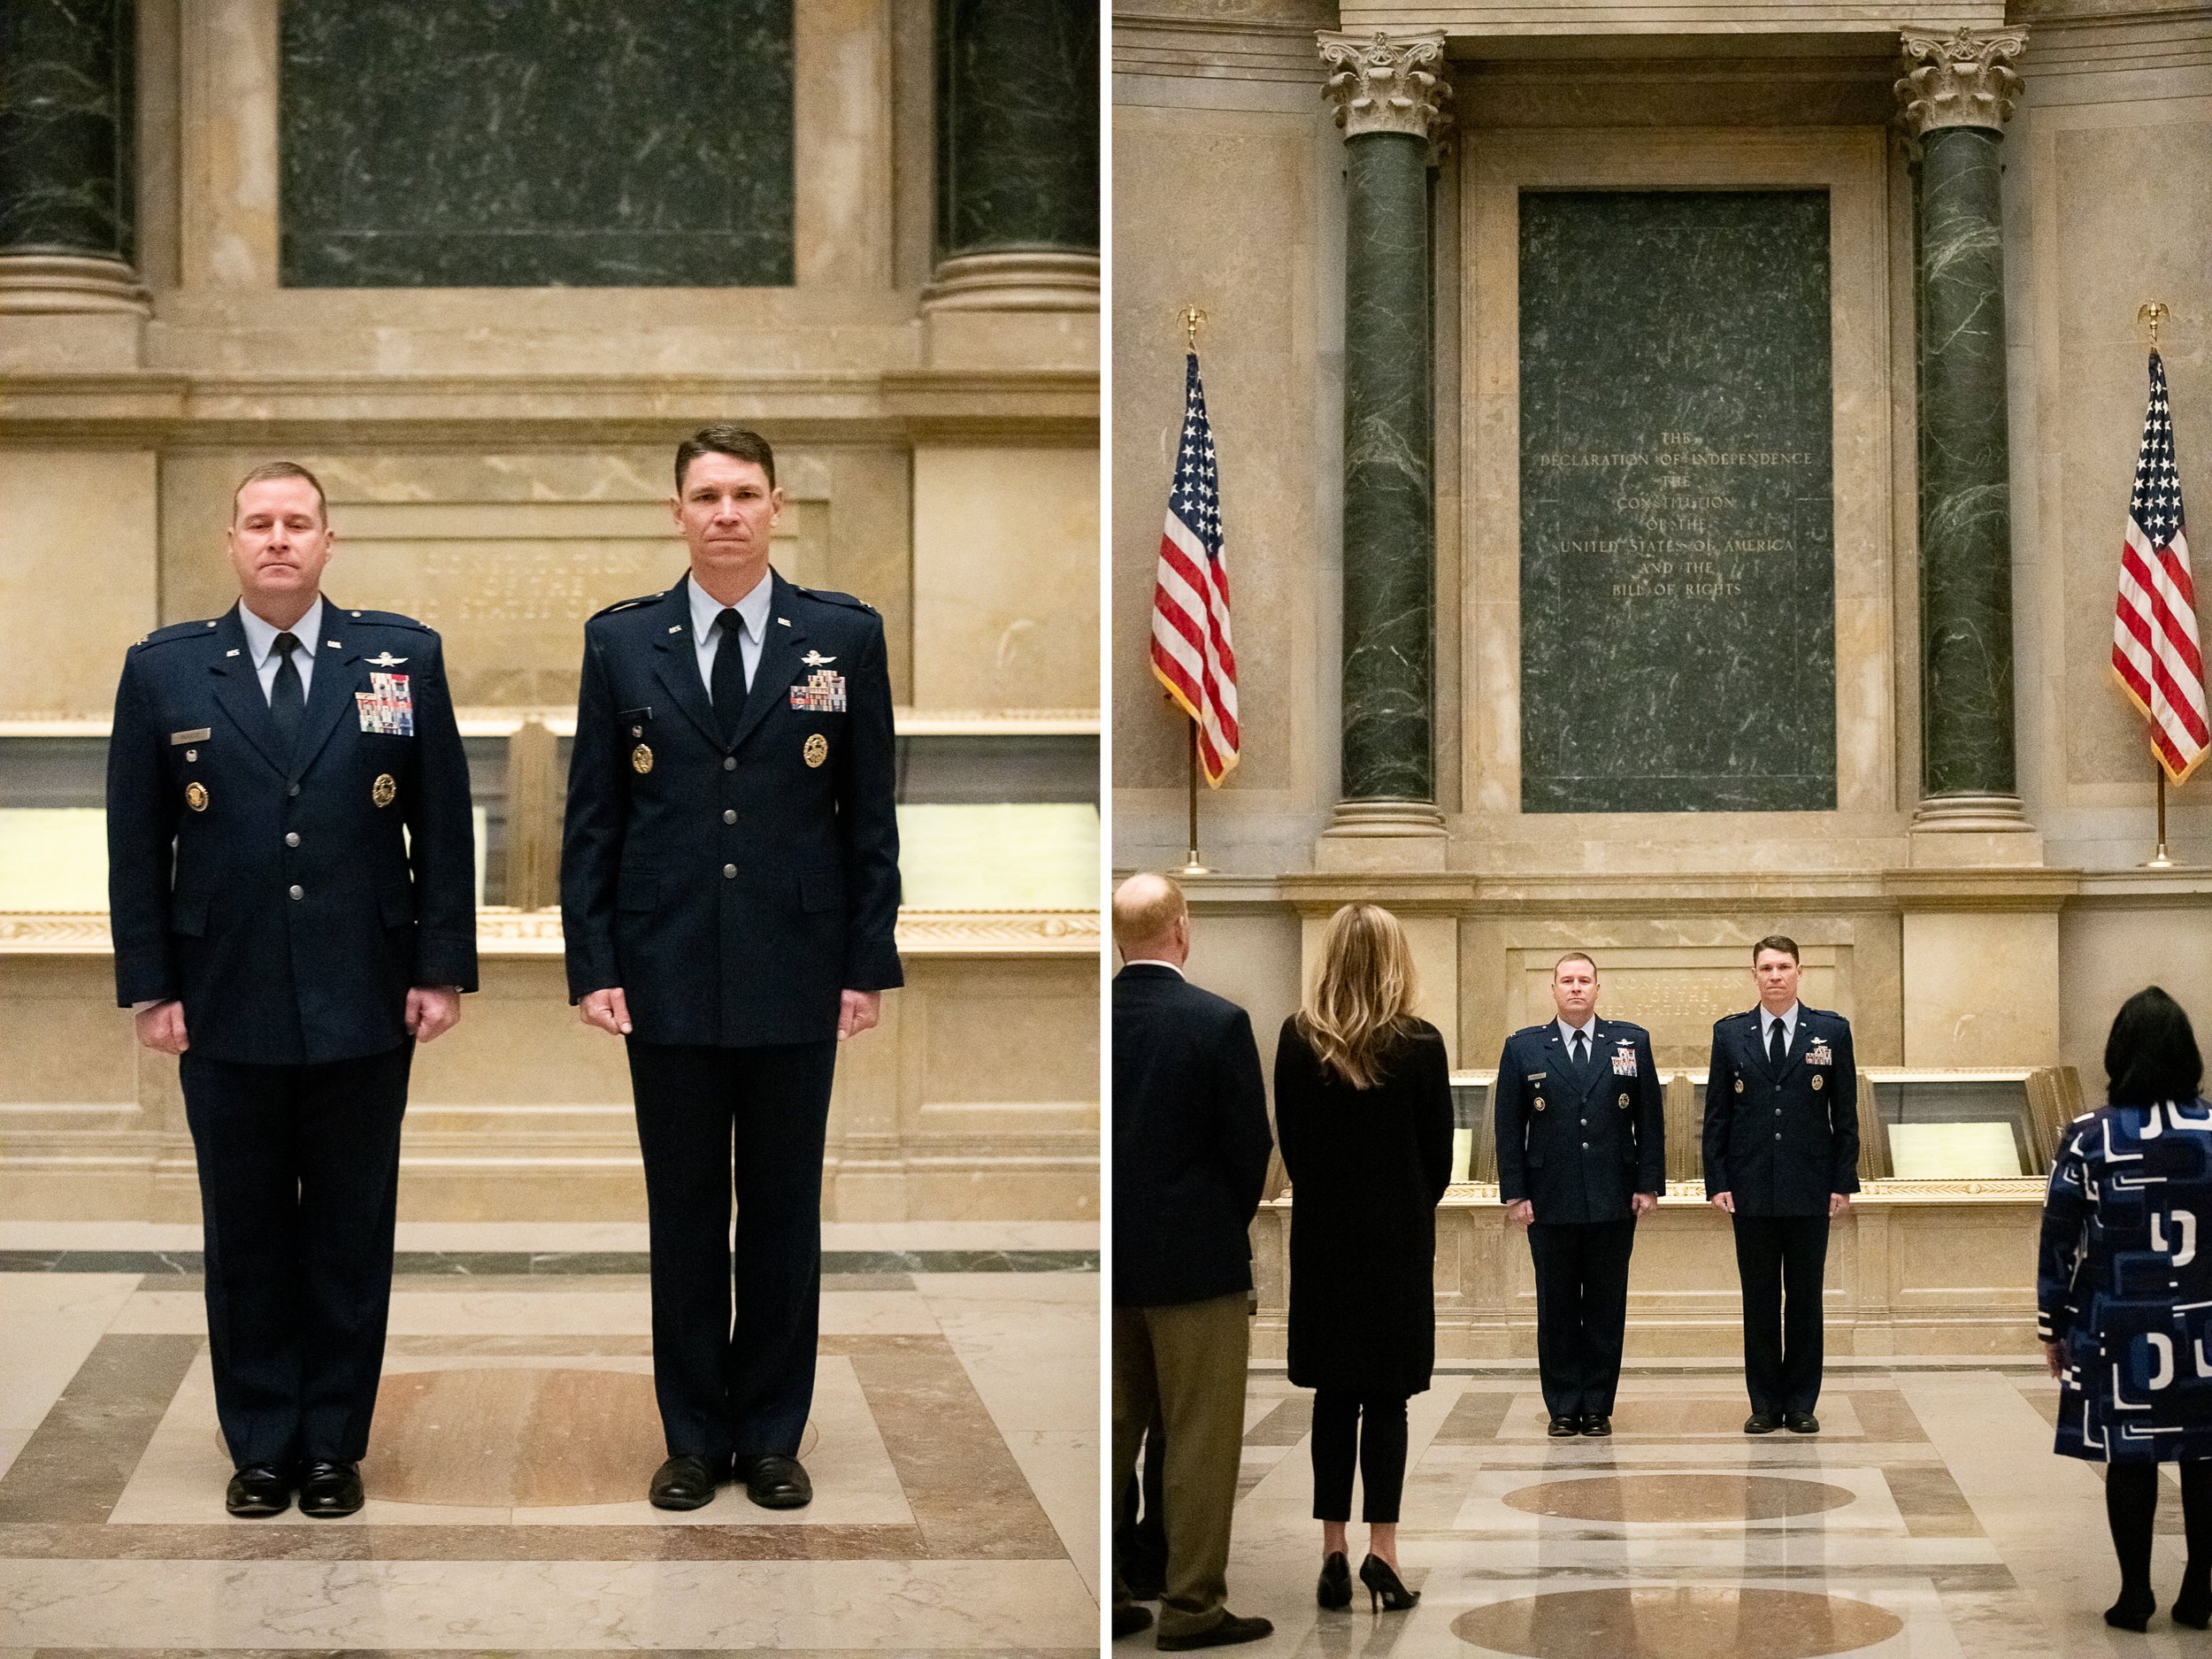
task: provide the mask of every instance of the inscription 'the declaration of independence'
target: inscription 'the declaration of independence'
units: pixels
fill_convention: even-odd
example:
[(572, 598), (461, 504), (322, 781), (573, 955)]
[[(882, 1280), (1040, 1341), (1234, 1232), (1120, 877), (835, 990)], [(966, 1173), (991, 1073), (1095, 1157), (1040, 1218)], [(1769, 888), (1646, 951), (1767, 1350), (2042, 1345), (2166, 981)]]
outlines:
[(1834, 646), (1828, 202), (1823, 191), (1766, 192), (1528, 192), (1520, 198), (1522, 810), (1532, 812), (1820, 810), (1835, 806)]

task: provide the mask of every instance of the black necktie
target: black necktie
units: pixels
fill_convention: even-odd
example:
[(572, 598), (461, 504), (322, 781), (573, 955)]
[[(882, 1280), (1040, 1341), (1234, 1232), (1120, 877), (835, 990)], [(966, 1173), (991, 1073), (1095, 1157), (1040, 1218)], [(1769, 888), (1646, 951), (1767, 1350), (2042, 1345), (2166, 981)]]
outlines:
[(710, 673), (711, 697), (718, 726), (726, 741), (733, 741), (746, 697), (741, 645), (741, 618), (734, 608), (724, 608), (717, 618), (718, 642)]
[(297, 638), (289, 631), (279, 633), (273, 644), (281, 659), (273, 679), (270, 705), (272, 717), (282, 749), (288, 757), (292, 756), (304, 714), (304, 696), (301, 677), (292, 654), (300, 647)]
[(1573, 1033), (1572, 1045), (1572, 1061), (1578, 1070), (1586, 1069), (1587, 1063), (1587, 1035), (1583, 1030), (1578, 1030)]
[(1772, 1021), (1770, 1026), (1769, 1055), (1770, 1064), (1778, 1072), (1785, 1064), (1786, 1056), (1786, 1029), (1784, 1020), (1778, 1018)]

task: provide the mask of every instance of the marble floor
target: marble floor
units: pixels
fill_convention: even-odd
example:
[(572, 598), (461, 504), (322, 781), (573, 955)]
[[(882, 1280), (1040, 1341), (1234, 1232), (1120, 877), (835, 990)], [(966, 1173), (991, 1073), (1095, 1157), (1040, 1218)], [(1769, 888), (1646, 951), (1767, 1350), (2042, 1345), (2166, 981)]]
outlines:
[(196, 1229), (117, 1224), (0, 1222), (0, 1659), (154, 1659), (155, 1655), (757, 1653), (1052, 1656), (1096, 1653), (1098, 1634), (1099, 1279), (1096, 1227), (1087, 1224), (893, 1224), (827, 1227), (818, 1396), (803, 1452), (818, 1495), (803, 1511), (762, 1511), (733, 1489), (687, 1515), (653, 1510), (641, 1494), (662, 1449), (653, 1402), (642, 1228), (403, 1224), (386, 1368), (359, 1515), (338, 1521), (228, 1518), (203, 1322)]
[[(2056, 1388), (2035, 1367), (1962, 1359), (1830, 1368), (1817, 1437), (1742, 1435), (1746, 1404), (1732, 1367), (1678, 1363), (1632, 1370), (1624, 1379), (1611, 1440), (1550, 1440), (1534, 1375), (1522, 1367), (1444, 1376), (1414, 1402), (1399, 1551), (1407, 1580), (1423, 1597), (1411, 1613), (1374, 1616), (1356, 1582), (1353, 1611), (1320, 1613), (1312, 1599), (1320, 1532), (1310, 1517), (1310, 1394), (1264, 1370), (1250, 1381), (1228, 1604), (1273, 1620), (1275, 1636), (1238, 1652), (1363, 1658), (1508, 1655), (1540, 1659), (1803, 1659), (1832, 1654), (1978, 1659), (2039, 1655), (2212, 1654), (2212, 1636), (2172, 1625), (2162, 1609), (2147, 1636), (2111, 1632), (2100, 1617), (2118, 1587), (2106, 1533), (2099, 1471), (2050, 1453)], [(2183, 1567), (2177, 1492), (2170, 1475), (2162, 1500), (2154, 1574), (2162, 1602), (2171, 1600)], [(1151, 1649), (1149, 1632), (1116, 1644), (1121, 1653)], [(1353, 1524), (1353, 1565), (1364, 1548), (1365, 1527)]]

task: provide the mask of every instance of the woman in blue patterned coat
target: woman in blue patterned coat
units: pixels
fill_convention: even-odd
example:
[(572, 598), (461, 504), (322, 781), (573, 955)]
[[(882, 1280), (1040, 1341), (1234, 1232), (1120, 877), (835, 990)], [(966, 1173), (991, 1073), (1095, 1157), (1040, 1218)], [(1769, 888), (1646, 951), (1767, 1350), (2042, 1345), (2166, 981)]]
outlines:
[(2212, 1623), (2212, 1104), (2199, 1095), (2203, 1064), (2186, 1012), (2155, 986), (2131, 996), (2116, 1015), (2107, 1042), (2108, 1103), (2066, 1127), (2050, 1180), (2041, 1232), (2038, 1286), (2039, 1326), (2051, 1373), (2062, 1382), (2056, 1452), (2108, 1464), (2106, 1512), (2123, 1578), (2120, 1598), (2104, 1615), (2108, 1624), (2142, 1632), (2155, 1606), (2148, 1576), (2160, 1462), (2179, 1462), (2188, 1557), (2173, 1619), (2200, 1629)]

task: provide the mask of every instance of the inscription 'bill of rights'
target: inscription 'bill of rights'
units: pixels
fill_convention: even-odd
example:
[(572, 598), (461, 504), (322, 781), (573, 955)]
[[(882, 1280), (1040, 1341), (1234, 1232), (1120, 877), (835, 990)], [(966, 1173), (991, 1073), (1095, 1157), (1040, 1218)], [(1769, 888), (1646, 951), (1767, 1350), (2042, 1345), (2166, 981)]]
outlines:
[(1836, 799), (1833, 534), (1828, 199), (1823, 191), (1527, 193), (1520, 203), (1522, 810), (1527, 812), (1832, 810)]

